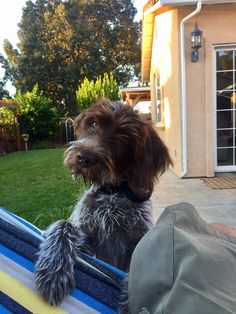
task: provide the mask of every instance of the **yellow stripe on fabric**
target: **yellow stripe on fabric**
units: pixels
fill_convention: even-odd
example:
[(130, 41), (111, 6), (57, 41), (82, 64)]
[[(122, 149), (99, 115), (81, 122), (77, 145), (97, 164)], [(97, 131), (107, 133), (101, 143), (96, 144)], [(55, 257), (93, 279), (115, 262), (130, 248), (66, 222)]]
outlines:
[(45, 302), (33, 291), (19, 282), (9, 275), (0, 270), (0, 290), (28, 310), (36, 314), (62, 314), (69, 313), (65, 311), (58, 307), (52, 307)]

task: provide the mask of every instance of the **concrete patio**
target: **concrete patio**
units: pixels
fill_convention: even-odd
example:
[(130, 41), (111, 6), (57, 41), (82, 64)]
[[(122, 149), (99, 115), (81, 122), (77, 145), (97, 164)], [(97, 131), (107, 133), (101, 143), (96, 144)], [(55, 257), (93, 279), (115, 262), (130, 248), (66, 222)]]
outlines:
[(152, 198), (155, 218), (157, 218), (166, 207), (181, 202), (187, 202), (192, 204), (197, 210), (203, 219), (204, 219), (208, 222), (214, 222), (223, 223), (236, 228), (236, 189), (211, 190), (205, 183), (201, 181), (201, 178), (193, 178), (179, 179), (173, 172), (169, 171), (164, 174), (156, 185)]

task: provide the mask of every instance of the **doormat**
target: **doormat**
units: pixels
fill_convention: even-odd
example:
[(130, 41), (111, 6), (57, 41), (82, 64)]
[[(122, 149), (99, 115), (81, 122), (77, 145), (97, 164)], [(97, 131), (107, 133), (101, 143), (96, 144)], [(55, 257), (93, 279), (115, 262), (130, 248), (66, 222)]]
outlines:
[(217, 176), (219, 177), (207, 178), (202, 178), (202, 181), (208, 185), (211, 189), (236, 189), (236, 176)]

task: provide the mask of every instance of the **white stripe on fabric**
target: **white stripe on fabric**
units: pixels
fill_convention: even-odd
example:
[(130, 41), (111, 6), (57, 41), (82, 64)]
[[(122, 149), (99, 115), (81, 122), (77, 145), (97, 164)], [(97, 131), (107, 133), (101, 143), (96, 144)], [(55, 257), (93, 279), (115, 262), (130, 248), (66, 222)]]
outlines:
[(0, 269), (2, 270), (14, 278), (19, 281), (23, 284), (31, 289), (34, 289), (33, 286), (32, 282), (33, 274), (29, 271), (23, 267), (19, 264), (7, 257), (1, 254), (0, 255)]
[[(13, 225), (14, 225), (27, 232), (41, 240), (43, 239), (43, 236), (39, 234), (27, 226), (27, 225), (15, 218), (6, 211), (0, 208), (0, 218), (4, 219), (4, 220)], [(23, 219), (19, 217), (21, 220)]]
[[(32, 290), (34, 290), (33, 279), (33, 273), (29, 271), (9, 258), (1, 254), (0, 255), (0, 269), (8, 274), (24, 285), (28, 287)], [(66, 311), (71, 314), (99, 314), (99, 312), (90, 307), (71, 296), (67, 296), (61, 305), (61, 309), (62, 308)]]

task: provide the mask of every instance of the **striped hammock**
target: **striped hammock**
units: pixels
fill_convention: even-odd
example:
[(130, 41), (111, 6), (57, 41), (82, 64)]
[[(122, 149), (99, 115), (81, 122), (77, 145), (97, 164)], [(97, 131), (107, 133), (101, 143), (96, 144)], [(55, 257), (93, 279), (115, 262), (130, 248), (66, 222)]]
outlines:
[(117, 308), (118, 298), (121, 287), (121, 282), (125, 273), (88, 255), (80, 253), (75, 266), (75, 274), (76, 286), (72, 291), (70, 295), (66, 297), (60, 307), (53, 307), (44, 302), (38, 294), (34, 291), (33, 278), (34, 264), (37, 258), (37, 253), (39, 245), (43, 238), (41, 231), (26, 221), (0, 207), (0, 314), (16, 313), (19, 314), (37, 313), (48, 314), (52, 313), (91, 314), (99, 313), (110, 314), (117, 313)]

